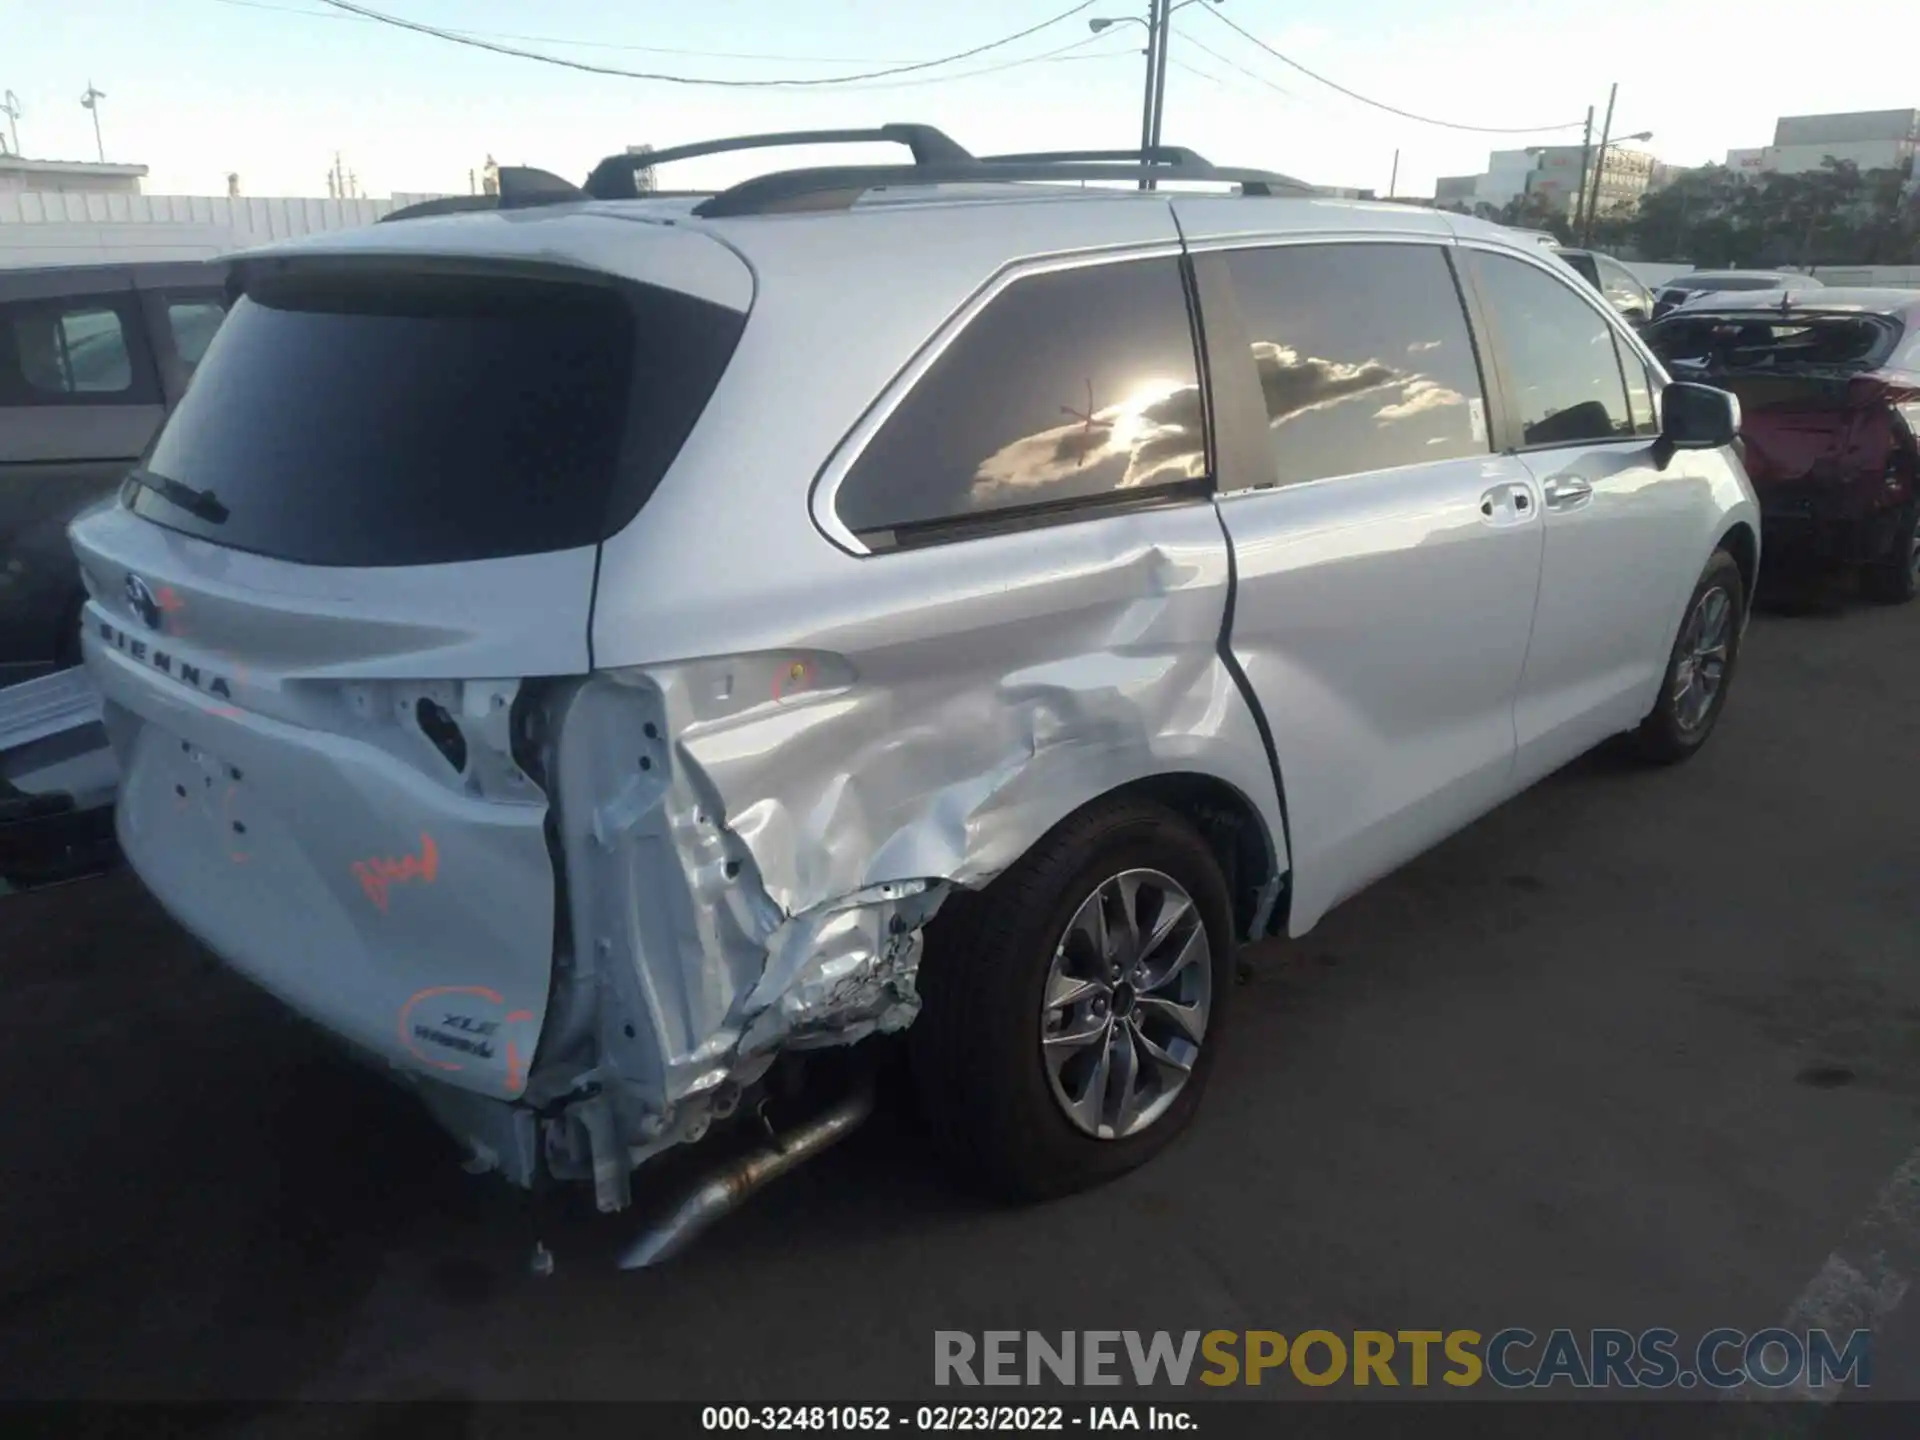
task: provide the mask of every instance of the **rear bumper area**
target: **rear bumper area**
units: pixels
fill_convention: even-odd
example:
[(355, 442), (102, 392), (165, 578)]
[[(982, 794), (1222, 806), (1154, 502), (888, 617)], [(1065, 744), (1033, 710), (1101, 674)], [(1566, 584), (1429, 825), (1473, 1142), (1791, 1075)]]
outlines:
[(88, 662), (104, 696), (104, 721), (123, 770), (116, 832), (128, 860), (164, 907), (223, 959), (314, 1021), (397, 1066), (491, 1098), (513, 1100), (524, 1089), (546, 1006), (552, 967), (555, 882), (544, 835), (546, 805), (479, 797), (449, 770), (444, 779), (392, 750), (392, 737), (369, 720), (359, 733), (315, 730), (250, 713), (163, 676), (89, 633)]

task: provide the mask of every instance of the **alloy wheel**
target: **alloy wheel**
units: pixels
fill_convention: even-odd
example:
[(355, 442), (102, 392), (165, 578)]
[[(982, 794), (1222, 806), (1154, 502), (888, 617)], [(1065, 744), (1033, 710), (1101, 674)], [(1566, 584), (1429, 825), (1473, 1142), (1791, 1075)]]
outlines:
[(1672, 693), (1674, 717), (1682, 731), (1697, 731), (1707, 719), (1724, 684), (1734, 626), (1734, 606), (1729, 592), (1716, 586), (1701, 596), (1693, 608), (1682, 631), (1681, 658), (1675, 668)]
[(1142, 1132), (1165, 1114), (1188, 1082), (1205, 1036), (1212, 995), (1212, 955), (1199, 908), (1180, 883), (1158, 870), (1130, 869), (1104, 880), (1078, 907), (1058, 943), (1048, 972), (1042, 1006), (1041, 1047), (1052, 1094), (1070, 1123), (1097, 1139), (1119, 1139)]

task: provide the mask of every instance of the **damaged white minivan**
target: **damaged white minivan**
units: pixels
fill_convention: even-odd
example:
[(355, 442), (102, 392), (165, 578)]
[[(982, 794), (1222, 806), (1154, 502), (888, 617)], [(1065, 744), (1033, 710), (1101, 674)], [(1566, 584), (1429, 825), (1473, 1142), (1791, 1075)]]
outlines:
[[(777, 1113), (784, 1071), (813, 1053), (902, 1029), (923, 1116), (962, 1174), (1012, 1197), (1056, 1195), (1139, 1165), (1189, 1122), (1218, 1048), (1239, 942), (1309, 929), (1332, 905), (1610, 736), (1671, 762), (1698, 749), (1727, 701), (1759, 560), (1757, 510), (1737, 458), (1732, 397), (1676, 382), (1563, 263), (1500, 227), (1411, 206), (1330, 200), (1285, 177), (1213, 167), (1187, 150), (978, 158), (927, 126), (710, 142), (644, 156), (650, 166), (730, 149), (897, 139), (913, 163), (778, 171), (712, 195), (641, 194), (630, 155), (604, 162), (583, 187), (511, 169), (492, 198), (240, 256), (230, 316), (122, 501), (73, 528), (89, 591), (84, 641), (125, 777), (117, 824), (126, 855), (162, 904), (221, 958), (403, 1079), (482, 1164), (526, 1187), (545, 1177), (592, 1182), (603, 1210), (629, 1205), (635, 1168), (725, 1121)], [(872, 1091), (857, 1088), (717, 1174), (646, 1260), (759, 1181), (857, 1124)]]

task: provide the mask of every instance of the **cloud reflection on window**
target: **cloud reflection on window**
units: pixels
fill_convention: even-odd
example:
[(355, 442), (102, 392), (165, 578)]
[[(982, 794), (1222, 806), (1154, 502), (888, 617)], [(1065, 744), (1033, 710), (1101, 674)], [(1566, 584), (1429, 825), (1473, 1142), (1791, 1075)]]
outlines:
[(1125, 489), (1202, 477), (1205, 473), (1202, 409), (1197, 385), (1160, 379), (1143, 382), (1121, 402), (1098, 407), (1062, 405), (1063, 423), (1009, 442), (979, 463), (971, 485), (975, 504), (1017, 503), (1018, 492), (1055, 489), (1074, 482), (1099, 481), (1099, 488)]
[(1448, 406), (1465, 404), (1465, 396), (1418, 371), (1393, 367), (1377, 359), (1348, 363), (1299, 354), (1292, 346), (1258, 340), (1251, 345), (1271, 427), (1276, 428), (1296, 418), (1362, 396), (1400, 392), (1372, 413), (1374, 420), (1388, 424)]

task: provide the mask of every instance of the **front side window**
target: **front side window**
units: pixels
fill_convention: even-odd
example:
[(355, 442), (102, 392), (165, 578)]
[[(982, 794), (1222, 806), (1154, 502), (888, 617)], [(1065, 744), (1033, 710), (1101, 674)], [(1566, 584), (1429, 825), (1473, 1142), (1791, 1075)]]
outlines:
[(959, 537), (980, 521), (1002, 528), (1025, 514), (1077, 513), (1088, 504), (1158, 499), (1204, 482), (1207, 472), (1204, 417), (1186, 292), (1178, 261), (1169, 257), (1090, 265), (1029, 276), (1009, 285), (955, 337), (865, 447), (840, 486), (835, 505), (842, 522), (875, 549)]
[(1642, 358), (1623, 340), (1616, 337), (1618, 357), (1626, 383), (1629, 412), (1635, 434), (1645, 436), (1658, 435), (1659, 425), (1653, 395), (1654, 388), (1652, 375)]
[(1605, 293), (1618, 304), (1646, 304), (1649, 298), (1646, 288), (1625, 267), (1614, 261), (1606, 260), (1601, 263), (1600, 272), (1603, 280)]
[(135, 386), (134, 364), (122, 314), (113, 306), (96, 302), (23, 304), (6, 308), (5, 335), (9, 353), (0, 381), (5, 403), (26, 405), (93, 398), (130, 398)]
[(1478, 254), (1476, 264), (1480, 286), (1502, 354), (1509, 410), (1520, 446), (1538, 447), (1620, 439), (1635, 435), (1613, 331), (1597, 310), (1571, 287), (1543, 269), (1506, 256)]
[(1275, 482), (1283, 486), (1321, 478), (1487, 454), (1489, 446), (1481, 381), (1471, 337), (1447, 259), (1438, 245), (1370, 243), (1284, 246), (1227, 252), (1226, 261), (1251, 344), (1251, 355), (1265, 403)]
[(174, 299), (167, 302), (166, 311), (177, 354), (184, 367), (190, 372), (200, 361), (225, 315), (224, 305), (214, 299)]

